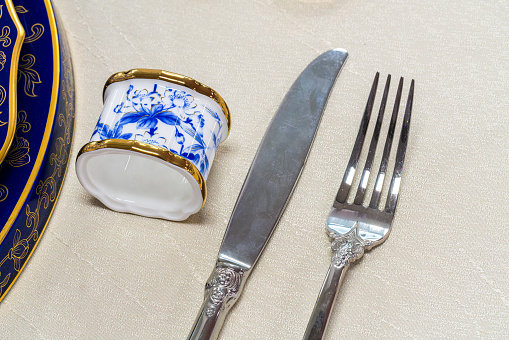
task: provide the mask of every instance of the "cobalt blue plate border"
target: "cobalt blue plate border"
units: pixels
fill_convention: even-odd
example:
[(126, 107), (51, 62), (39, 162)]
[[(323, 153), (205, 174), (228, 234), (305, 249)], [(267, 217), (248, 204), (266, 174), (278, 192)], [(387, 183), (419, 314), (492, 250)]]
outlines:
[(17, 113), (16, 106), (16, 82), (20, 50), (23, 42), (25, 33), (23, 27), (16, 14), (12, 0), (0, 0), (0, 164), (4, 160), (13, 140), (16, 126), (16, 117)]
[(67, 41), (50, 0), (13, 0), (17, 14), (26, 32), (26, 36), (20, 54), (18, 76), (18, 101), (17, 124), (14, 139), (5, 160), (0, 167), (0, 300), (3, 298), (23, 269), (37, 245), (53, 211), (61, 189), (68, 163), (73, 133), (75, 112), (74, 108), (75, 96), (73, 70)]

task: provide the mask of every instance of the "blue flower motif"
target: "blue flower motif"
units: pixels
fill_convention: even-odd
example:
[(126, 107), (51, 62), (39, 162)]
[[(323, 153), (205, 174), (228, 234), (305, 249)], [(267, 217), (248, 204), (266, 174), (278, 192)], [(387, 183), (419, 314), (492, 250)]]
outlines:
[(97, 133), (100, 137), (102, 139), (129, 139), (132, 137), (132, 133), (127, 133), (123, 134), (122, 132), (123, 128), (121, 125), (116, 124), (114, 129), (112, 129), (107, 125), (102, 123), (98, 123), (94, 132), (93, 135)]
[(193, 138), (194, 142), (193, 144), (183, 149), (181, 153), (183, 156), (198, 164), (201, 172), (206, 172), (209, 167), (209, 163), (208, 158), (206, 154), (207, 150), (212, 147), (216, 149), (220, 141), (215, 133), (212, 133), (212, 146), (208, 146), (204, 139), (202, 134), (196, 132), (191, 129), (184, 127), (184, 131), (190, 135)]
[(187, 116), (185, 121), (188, 125), (189, 124), (198, 131), (203, 129), (203, 128), (205, 124), (205, 120), (202, 114), (197, 114), (193, 115)]
[(136, 111), (125, 113), (122, 117), (119, 122), (120, 125), (135, 123), (138, 129), (144, 128), (147, 129), (154, 129), (159, 121), (160, 121), (168, 125), (179, 125), (180, 120), (178, 116), (171, 111), (169, 111), (170, 107), (163, 105), (160, 94), (156, 92), (148, 92), (146, 89), (141, 91), (135, 91), (132, 98), (127, 98), (132, 104), (132, 108)]
[[(126, 93), (125, 101), (115, 107), (113, 111), (121, 117), (111, 130), (108, 125), (98, 123), (95, 131), (102, 139), (111, 138), (133, 139), (133, 133), (122, 133), (123, 127), (128, 124), (136, 124), (135, 139), (154, 145), (163, 147), (178, 155), (187, 158), (196, 165), (203, 174), (208, 173), (210, 164), (207, 154), (209, 150), (217, 147), (222, 137), (223, 125), (218, 113), (206, 107), (204, 112), (199, 111), (192, 95), (184, 91), (172, 89), (154, 84), (153, 89), (134, 90), (134, 86), (130, 85)], [(168, 128), (163, 126), (172, 126), (176, 144), (171, 147), (167, 145), (168, 141), (163, 137), (158, 137), (160, 128), (167, 133)], [(205, 124), (204, 114), (211, 117), (218, 123), (214, 125), (213, 131), (204, 132)], [(214, 131), (222, 132), (219, 137)], [(207, 137), (203, 137), (205, 132)]]
[(167, 90), (164, 97), (168, 104), (171, 103), (171, 108), (177, 108), (187, 114), (192, 114), (191, 110), (196, 108), (197, 105), (194, 103), (194, 99), (192, 95), (188, 94), (183, 91), (177, 90)]
[(122, 103), (118, 105), (114, 108), (114, 112), (117, 113), (121, 113), (124, 105), (124, 102), (122, 102)]
[(177, 127), (175, 130), (175, 137), (178, 144), (183, 145), (185, 141), (185, 139), (184, 134), (181, 133)]
[[(161, 137), (155, 138), (142, 138), (144, 137), (137, 139), (138, 140), (145, 143), (161, 147), (167, 149), (169, 149), (164, 145), (165, 139)], [(137, 137), (139, 137), (138, 135)]]

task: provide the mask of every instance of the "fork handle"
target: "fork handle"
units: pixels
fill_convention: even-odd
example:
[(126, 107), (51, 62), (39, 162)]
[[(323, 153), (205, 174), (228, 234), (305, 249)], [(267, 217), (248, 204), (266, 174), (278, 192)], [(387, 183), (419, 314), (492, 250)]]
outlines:
[(349, 266), (349, 262), (339, 264), (333, 259), (331, 263), (320, 292), (312, 313), (303, 339), (306, 340), (320, 340), (324, 335), (331, 312), (343, 279)]
[(363, 256), (365, 248), (372, 243), (363, 241), (358, 234), (358, 228), (353, 228), (345, 234), (340, 234), (333, 232), (329, 234), (333, 241), (331, 246), (333, 254), (329, 268), (311, 316), (303, 340), (320, 340), (324, 335), (331, 312), (333, 308), (336, 297), (347, 270), (350, 264)]

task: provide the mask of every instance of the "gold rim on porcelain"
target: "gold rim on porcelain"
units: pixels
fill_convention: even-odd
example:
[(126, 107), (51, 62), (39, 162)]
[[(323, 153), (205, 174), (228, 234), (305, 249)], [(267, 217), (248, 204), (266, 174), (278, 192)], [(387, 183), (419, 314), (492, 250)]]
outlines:
[(175, 154), (164, 148), (134, 140), (112, 139), (106, 139), (88, 143), (82, 147), (77, 156), (77, 160), (83, 153), (107, 148), (131, 151), (158, 158), (164, 161), (187, 171), (197, 182), (200, 188), (203, 200), (202, 207), (205, 203), (207, 193), (205, 181), (202, 175), (196, 166), (187, 159)]

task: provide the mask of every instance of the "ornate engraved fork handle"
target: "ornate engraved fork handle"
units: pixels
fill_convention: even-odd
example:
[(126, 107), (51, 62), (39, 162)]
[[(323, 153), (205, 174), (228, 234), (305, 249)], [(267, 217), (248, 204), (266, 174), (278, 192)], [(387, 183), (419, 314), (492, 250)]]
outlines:
[(322, 339), (326, 329), (330, 314), (333, 308), (336, 297), (342, 282), (350, 263), (360, 258), (364, 253), (365, 247), (367, 246), (366, 242), (361, 240), (357, 233), (357, 228), (353, 228), (350, 232), (340, 235), (332, 232), (330, 236), (333, 240), (331, 248), (333, 253), (331, 263), (311, 316), (303, 340), (317, 340)]
[(227, 314), (239, 297), (244, 286), (247, 276), (243, 270), (225, 263), (217, 263), (215, 268), (205, 286), (205, 296), (203, 304), (194, 326), (189, 336), (188, 340), (216, 340), (218, 336)]

